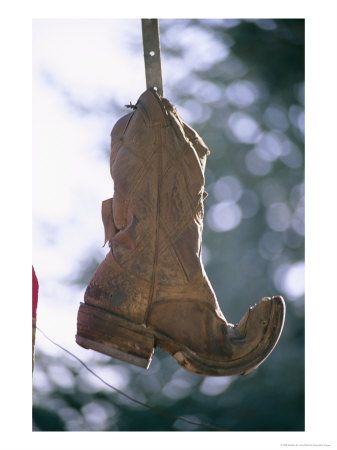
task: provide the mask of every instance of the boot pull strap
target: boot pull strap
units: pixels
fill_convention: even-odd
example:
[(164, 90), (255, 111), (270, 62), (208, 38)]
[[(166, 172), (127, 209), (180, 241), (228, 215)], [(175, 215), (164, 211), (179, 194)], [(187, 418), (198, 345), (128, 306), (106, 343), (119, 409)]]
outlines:
[(106, 243), (110, 241), (117, 232), (113, 217), (113, 198), (109, 198), (111, 199), (104, 200), (102, 203), (102, 219), (104, 227), (105, 236), (104, 243), (103, 247), (104, 247)]
[(158, 19), (142, 19), (142, 29), (143, 43), (145, 67), (146, 83), (148, 89), (154, 89), (162, 98), (163, 94), (163, 89), (161, 65), (161, 59), (159, 35), (159, 30)]

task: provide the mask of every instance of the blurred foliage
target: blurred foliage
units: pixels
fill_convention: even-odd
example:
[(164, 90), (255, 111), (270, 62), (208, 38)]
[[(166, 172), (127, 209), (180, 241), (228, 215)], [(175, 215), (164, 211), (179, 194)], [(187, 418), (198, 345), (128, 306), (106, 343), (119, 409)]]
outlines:
[[(287, 314), (284, 330), (276, 349), (258, 369), (248, 376), (211, 378), (197, 376), (184, 371), (171, 357), (157, 349), (150, 368), (146, 371), (99, 355), (92, 356), (91, 366), (109, 381), (109, 374), (126, 393), (167, 413), (183, 416), (199, 422), (208, 423), (229, 431), (304, 431), (304, 295), (301, 278), (304, 261), (304, 227), (303, 223), (304, 187), (304, 19), (255, 20), (185, 19), (160, 21), (162, 58), (172, 68), (190, 64), (189, 77), (164, 78), (165, 94), (177, 107), (188, 114), (188, 122), (197, 130), (211, 150), (206, 169), (206, 189), (209, 195), (205, 202), (204, 244), (203, 255), (205, 266), (223, 312), (230, 322), (238, 322), (248, 307), (266, 296), (283, 295), (287, 303)], [(67, 356), (55, 357), (37, 352), (34, 376), (34, 401), (33, 418), (34, 430), (92, 430), (113, 431), (208, 430), (201, 427), (158, 415), (135, 404), (94, 381), (92, 376)], [(98, 262), (92, 254), (82, 272), (69, 280), (85, 286)], [(189, 39), (189, 30), (194, 37), (200, 35), (200, 39)], [(195, 55), (201, 59), (195, 63)]]

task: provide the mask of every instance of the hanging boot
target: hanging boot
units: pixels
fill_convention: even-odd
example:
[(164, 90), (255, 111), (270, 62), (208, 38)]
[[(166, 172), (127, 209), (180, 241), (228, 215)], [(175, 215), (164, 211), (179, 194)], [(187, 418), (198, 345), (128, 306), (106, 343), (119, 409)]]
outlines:
[(105, 242), (109, 242), (110, 250), (94, 274), (86, 290), (84, 300), (79, 309), (76, 341), (80, 345), (142, 367), (149, 367), (155, 345), (167, 351), (187, 370), (202, 375), (222, 376), (248, 373), (259, 365), (270, 354), (278, 340), (284, 323), (285, 305), (282, 297), (265, 298), (257, 305), (249, 308), (239, 324), (228, 323), (220, 309), (200, 258), (203, 225), (204, 171), (208, 149), (197, 133), (180, 119), (173, 105), (152, 90), (147, 90), (140, 97), (133, 112), (121, 118), (111, 132), (111, 174), (114, 181), (114, 197), (102, 203), (102, 215), (105, 231)]

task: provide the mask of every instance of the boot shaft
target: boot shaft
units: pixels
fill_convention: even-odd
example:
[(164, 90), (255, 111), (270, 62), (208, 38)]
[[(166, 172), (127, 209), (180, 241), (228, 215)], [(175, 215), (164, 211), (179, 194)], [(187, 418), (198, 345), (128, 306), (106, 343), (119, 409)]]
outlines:
[(114, 181), (113, 218), (118, 233), (110, 240), (113, 255), (118, 262), (132, 273), (136, 274), (150, 282), (155, 277), (157, 283), (169, 285), (183, 285), (189, 283), (203, 272), (200, 256), (202, 235), (204, 188), (204, 171), (208, 149), (196, 132), (182, 122), (172, 105), (165, 99), (160, 98), (154, 91), (146, 90), (139, 99), (135, 111), (121, 118), (114, 127), (111, 134), (111, 174)]

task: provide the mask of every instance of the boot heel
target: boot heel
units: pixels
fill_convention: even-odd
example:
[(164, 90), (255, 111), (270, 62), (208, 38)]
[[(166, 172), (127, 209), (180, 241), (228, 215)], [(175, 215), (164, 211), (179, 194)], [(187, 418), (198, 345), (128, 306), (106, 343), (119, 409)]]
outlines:
[(127, 320), (114, 315), (107, 311), (91, 305), (81, 303), (78, 313), (76, 342), (84, 348), (91, 349), (134, 365), (145, 368), (149, 367), (152, 359), (152, 355), (154, 351), (154, 337), (146, 328), (141, 325), (135, 324)]

